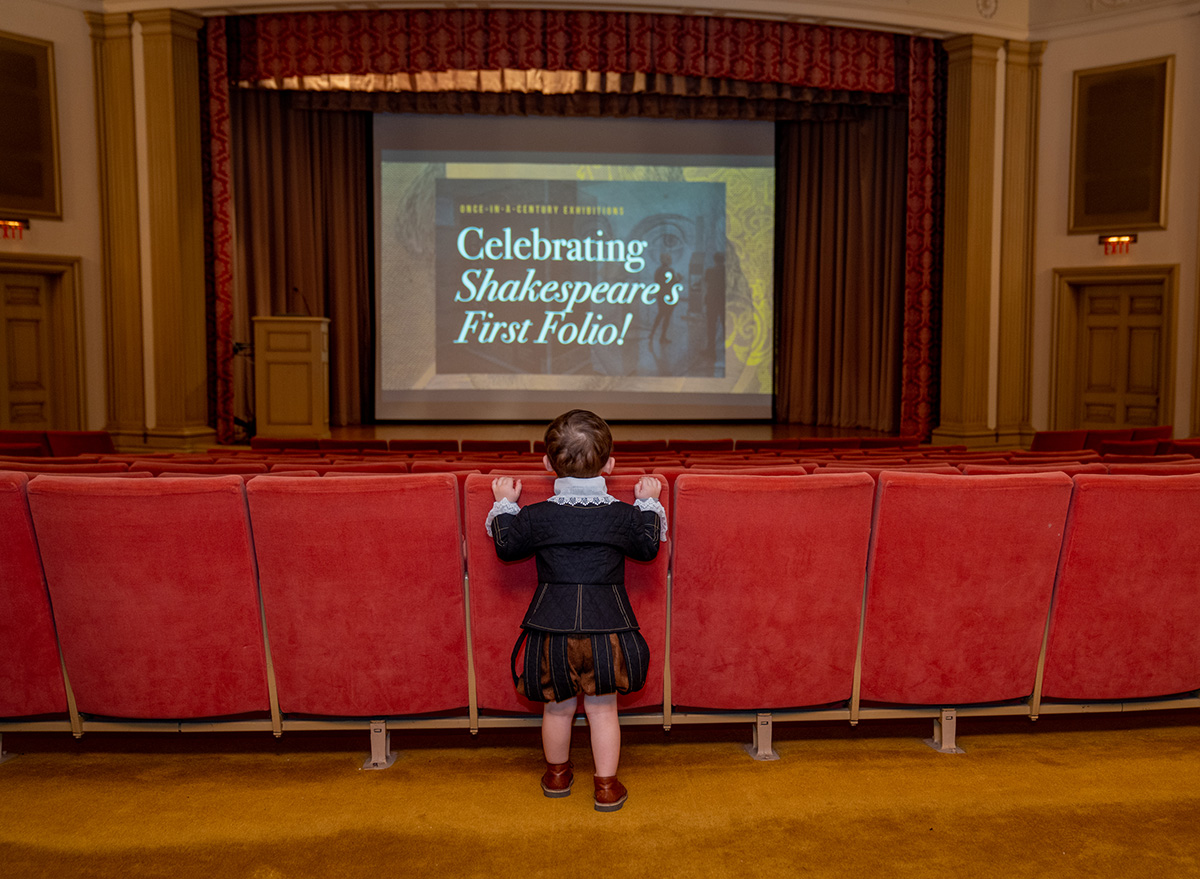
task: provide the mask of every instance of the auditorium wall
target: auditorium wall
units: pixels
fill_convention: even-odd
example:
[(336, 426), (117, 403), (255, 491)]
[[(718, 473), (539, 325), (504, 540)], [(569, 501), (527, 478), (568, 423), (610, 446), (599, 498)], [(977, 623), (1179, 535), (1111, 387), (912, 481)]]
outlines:
[[(1200, 16), (1194, 3), (1190, 13), (1184, 8), (1140, 26), (1122, 18), (1117, 28), (1107, 19), (1101, 32), (1089, 32), (1086, 21), (1047, 31), (1043, 58), (1038, 162), (1037, 249), (1035, 260), (1032, 413), (1035, 428), (1052, 427), (1054, 270), (1071, 268), (1178, 265), (1178, 310), (1175, 316), (1176, 337), (1173, 422), (1178, 436), (1200, 432), (1200, 413), (1194, 411), (1197, 346), (1198, 254), (1200, 250)], [(1159, 231), (1140, 231), (1128, 254), (1106, 255), (1096, 233), (1067, 235), (1074, 71), (1175, 55), (1166, 228)]]
[(98, 10), (99, 4), (73, 0), (58, 0), (52, 3), (41, 0), (4, 0), (0, 21), (0, 31), (54, 43), (62, 199), (62, 220), (34, 219), (19, 239), (0, 239), (0, 258), (12, 254), (78, 258), (81, 262), (81, 315), (85, 385), (84, 428), (103, 429), (105, 420), (105, 345), (101, 255), (102, 251), (91, 39), (84, 11)]
[[(914, 0), (908, 3), (858, 2), (844, 6), (845, 16), (877, 15), (877, 27), (920, 27), (925, 33), (984, 33), (995, 37), (1047, 42), (1042, 57), (1037, 157), (1038, 175), (1030, 340), (1030, 422), (1040, 430), (1051, 426), (1054, 269), (1127, 265), (1178, 265), (1173, 421), (1179, 435), (1200, 432), (1196, 385), (1200, 282), (1200, 1), (1148, 0), (1135, 4), (1098, 3), (1087, 6), (1073, 0), (988, 4), (974, 0)], [(1142, 233), (1128, 255), (1106, 257), (1094, 236), (1066, 234), (1071, 132), (1072, 75), (1075, 70), (1167, 55), (1175, 55), (1167, 229)], [(20, 240), (0, 239), (0, 258), (9, 253), (80, 258), (82, 268), (81, 313), (86, 400), (84, 428), (104, 428), (107, 415), (106, 370), (108, 359), (101, 255), (103, 251), (92, 47), (85, 12), (100, 13), (108, 8), (99, 0), (4, 0), (0, 30), (54, 42), (63, 194), (63, 220), (35, 220)], [(225, 11), (208, 0), (183, 0), (177, 6), (200, 13)], [(770, 14), (766, 0), (737, 0), (732, 9)], [(114, 9), (151, 8), (141, 1), (110, 3)], [(831, 5), (816, 2), (793, 4), (814, 10)], [(145, 366), (147, 386), (153, 386), (153, 363)]]

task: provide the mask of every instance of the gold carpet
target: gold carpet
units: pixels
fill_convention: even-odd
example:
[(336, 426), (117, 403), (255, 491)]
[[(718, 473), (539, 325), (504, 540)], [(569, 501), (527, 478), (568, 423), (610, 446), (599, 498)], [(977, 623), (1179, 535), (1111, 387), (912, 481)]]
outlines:
[(537, 783), (541, 769), (536, 730), (392, 734), (396, 765), (382, 772), (359, 771), (368, 751), (366, 732), (286, 735), (90, 733), (77, 743), (64, 734), (6, 734), (4, 748), (22, 755), (0, 767), (0, 877), (202, 877), (467, 876), (709, 877), (714, 876), (905, 877), (1200, 877), (1200, 719), (1193, 713), (1160, 714), (959, 720), (958, 742), (968, 753), (943, 756), (922, 744), (930, 722), (775, 726), (779, 762), (753, 762), (740, 747), (751, 727), (626, 728), (621, 774), (631, 793), (624, 810), (606, 815), (593, 810), (586, 730), (576, 730), (576, 788), (568, 799), (545, 799)]

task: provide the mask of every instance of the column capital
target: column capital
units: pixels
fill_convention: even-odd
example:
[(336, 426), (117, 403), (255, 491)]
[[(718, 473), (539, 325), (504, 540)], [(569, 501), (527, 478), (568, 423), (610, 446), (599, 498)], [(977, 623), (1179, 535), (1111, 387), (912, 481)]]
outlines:
[(123, 13), (101, 13), (85, 12), (85, 18), (89, 24), (92, 40), (97, 41), (131, 39), (132, 35), (132, 20), (129, 14)]
[(204, 23), (204, 18), (181, 10), (161, 9), (133, 13), (133, 18), (141, 25), (144, 36), (176, 36), (195, 41), (198, 41), (198, 34)]
[(980, 60), (997, 60), (1000, 49), (1005, 47), (1006, 40), (998, 38), (974, 34), (968, 34), (951, 38), (943, 42), (943, 46), (947, 53), (948, 63), (952, 66), (956, 64)]

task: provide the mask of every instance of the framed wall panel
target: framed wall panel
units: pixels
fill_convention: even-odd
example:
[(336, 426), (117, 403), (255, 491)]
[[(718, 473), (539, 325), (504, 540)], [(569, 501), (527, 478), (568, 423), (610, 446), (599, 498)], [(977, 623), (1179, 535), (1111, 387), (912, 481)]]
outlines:
[(1167, 186), (1174, 57), (1169, 56), (1134, 63), (1075, 71), (1074, 86), (1069, 221), (1069, 234), (1108, 233), (1166, 228)]
[(61, 192), (53, 43), (0, 31), (0, 118), (3, 122), (4, 133), (0, 140), (0, 218), (13, 219), (45, 218), (62, 219)]

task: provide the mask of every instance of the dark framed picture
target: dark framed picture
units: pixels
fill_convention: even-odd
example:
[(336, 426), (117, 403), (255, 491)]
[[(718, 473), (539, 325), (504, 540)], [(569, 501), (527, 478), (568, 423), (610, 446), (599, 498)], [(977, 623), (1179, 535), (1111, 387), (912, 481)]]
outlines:
[(4, 133), (0, 140), (0, 219), (61, 218), (61, 190), (53, 47), (52, 43), (0, 31), (0, 118), (3, 122)]
[(1075, 71), (1074, 86), (1071, 167), (1068, 232), (1074, 234), (1166, 229), (1167, 186), (1174, 56), (1168, 56), (1133, 63)]

